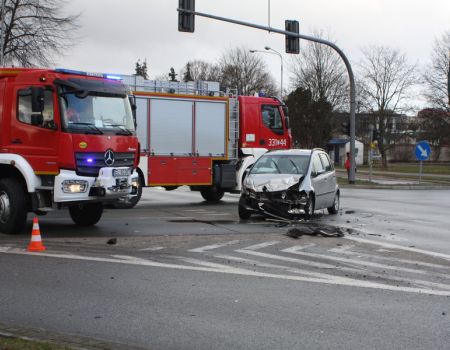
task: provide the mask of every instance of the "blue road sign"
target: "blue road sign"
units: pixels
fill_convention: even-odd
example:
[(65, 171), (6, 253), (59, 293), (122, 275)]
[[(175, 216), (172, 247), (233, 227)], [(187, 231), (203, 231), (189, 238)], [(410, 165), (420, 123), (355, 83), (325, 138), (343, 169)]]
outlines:
[(416, 144), (415, 153), (417, 160), (421, 161), (426, 160), (429, 158), (431, 153), (431, 149), (429, 143), (426, 141), (421, 141)]

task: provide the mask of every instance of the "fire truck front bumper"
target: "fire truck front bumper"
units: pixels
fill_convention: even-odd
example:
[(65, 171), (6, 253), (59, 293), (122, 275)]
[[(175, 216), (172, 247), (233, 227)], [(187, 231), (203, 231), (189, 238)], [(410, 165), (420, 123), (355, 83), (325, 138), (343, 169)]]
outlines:
[(106, 167), (100, 169), (98, 177), (89, 177), (76, 175), (75, 171), (67, 170), (61, 170), (60, 174), (55, 177), (54, 196), (54, 201), (58, 203), (82, 201), (103, 201), (101, 202), (113, 201), (121, 197), (131, 195), (136, 191), (139, 178), (138, 173), (127, 167), (111, 168)]

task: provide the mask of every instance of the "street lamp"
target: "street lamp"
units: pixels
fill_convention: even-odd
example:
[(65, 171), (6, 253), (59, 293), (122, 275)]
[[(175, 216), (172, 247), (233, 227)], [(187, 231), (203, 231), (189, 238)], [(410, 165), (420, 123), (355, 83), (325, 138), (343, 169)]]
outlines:
[(264, 53), (275, 54), (279, 56), (281, 61), (281, 68), (280, 87), (280, 97), (282, 100), (283, 96), (283, 59), (281, 53), (267, 46), (265, 46), (265, 50), (267, 51), (255, 50), (250, 50), (251, 53), (260, 52), (260, 53)]

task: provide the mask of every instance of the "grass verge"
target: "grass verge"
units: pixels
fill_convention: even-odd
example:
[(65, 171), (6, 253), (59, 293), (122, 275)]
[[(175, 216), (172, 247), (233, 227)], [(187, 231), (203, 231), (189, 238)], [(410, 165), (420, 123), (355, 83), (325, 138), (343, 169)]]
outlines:
[(27, 340), (13, 337), (8, 337), (0, 335), (0, 350), (73, 350), (74, 348), (59, 345), (50, 343), (31, 340)]

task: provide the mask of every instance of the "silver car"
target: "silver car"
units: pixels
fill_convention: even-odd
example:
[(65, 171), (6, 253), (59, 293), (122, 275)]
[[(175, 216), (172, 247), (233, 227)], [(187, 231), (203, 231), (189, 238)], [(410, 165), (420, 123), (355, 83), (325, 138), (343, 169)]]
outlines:
[(280, 218), (294, 220), (311, 217), (315, 210), (326, 208), (330, 214), (337, 214), (339, 209), (340, 190), (337, 184), (334, 167), (327, 153), (321, 149), (304, 150), (294, 149), (292, 150), (272, 151), (265, 154), (256, 161), (244, 178), (239, 205), (239, 215), (241, 219), (248, 219), (252, 213), (261, 213)]

